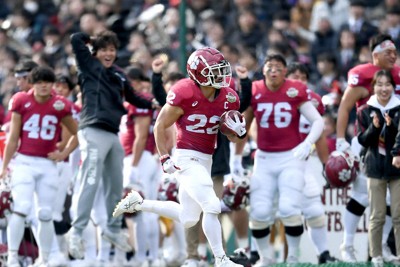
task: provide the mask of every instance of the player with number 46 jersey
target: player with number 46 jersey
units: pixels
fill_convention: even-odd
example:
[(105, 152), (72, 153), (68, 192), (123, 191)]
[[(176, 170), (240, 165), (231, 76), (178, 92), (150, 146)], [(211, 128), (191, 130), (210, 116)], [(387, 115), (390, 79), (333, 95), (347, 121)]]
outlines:
[[(57, 189), (58, 184), (56, 161), (62, 161), (77, 147), (78, 143), (76, 135), (77, 131), (77, 124), (71, 116), (71, 104), (64, 98), (55, 94), (52, 89), (55, 78), (54, 72), (46, 67), (37, 67), (31, 71), (31, 80), (34, 88), (29, 91), (17, 93), (10, 104), (11, 119), (9, 139), (5, 149), (3, 165), (0, 178), (4, 179), (7, 174), (8, 168), (11, 158), (15, 156), (11, 178), (11, 190), (14, 206), (7, 230), (8, 250), (7, 266), (20, 266), (18, 260), (18, 249), (24, 233), (25, 218), (31, 211), (35, 194), (37, 201), (38, 239), (39, 251), (38, 266), (47, 266), (54, 234), (54, 227), (52, 219), (53, 204), (57, 195)], [(63, 151), (58, 150), (57, 143), (60, 139), (61, 129), (61, 122), (72, 135)]]

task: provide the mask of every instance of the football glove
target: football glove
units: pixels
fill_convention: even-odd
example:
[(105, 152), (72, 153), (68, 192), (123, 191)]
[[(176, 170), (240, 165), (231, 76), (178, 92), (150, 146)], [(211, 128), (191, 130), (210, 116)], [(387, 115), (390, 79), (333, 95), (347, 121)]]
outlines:
[(163, 168), (164, 173), (172, 174), (178, 170), (180, 170), (180, 168), (176, 166), (172, 159), (171, 158), (169, 154), (167, 154), (160, 157), (160, 161), (162, 165), (162, 170)]
[(311, 152), (312, 148), (312, 144), (307, 140), (305, 140), (293, 149), (293, 153), (295, 157), (301, 160), (306, 160), (309, 156)]
[(230, 165), (231, 174), (233, 179), (233, 180), (238, 181), (244, 177), (244, 169), (242, 163), (242, 156), (238, 155), (235, 155), (233, 160)]
[(347, 142), (345, 138), (337, 138), (336, 143), (336, 150), (342, 152), (344, 152), (350, 150), (350, 146), (351, 147), (349, 143)]
[(244, 117), (243, 119), (243, 123), (240, 119), (239, 116), (235, 114), (234, 121), (232, 118), (228, 117), (227, 116), (226, 122), (226, 126), (236, 133), (238, 137), (242, 137), (245, 136), (246, 132), (246, 123)]

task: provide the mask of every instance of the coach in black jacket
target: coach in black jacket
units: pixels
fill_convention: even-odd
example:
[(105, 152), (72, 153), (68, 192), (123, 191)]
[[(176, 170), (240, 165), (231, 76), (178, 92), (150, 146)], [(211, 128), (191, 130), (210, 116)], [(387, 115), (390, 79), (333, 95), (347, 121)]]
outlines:
[[(73, 212), (74, 216), (69, 241), (69, 252), (72, 257), (80, 259), (84, 257), (82, 234), (88, 223), (96, 194), (101, 180), (103, 187), (106, 208), (108, 217), (107, 226), (103, 231), (102, 237), (124, 251), (132, 250), (125, 236), (120, 233), (122, 218), (116, 218), (112, 216), (113, 209), (122, 196), (123, 180), (122, 170), (124, 153), (117, 134), (119, 130), (120, 119), (126, 112), (123, 106), (123, 99), (140, 108), (152, 108), (152, 103), (136, 95), (126, 76), (114, 64), (119, 43), (115, 33), (105, 30), (93, 39), (85, 33), (76, 33), (71, 36), (71, 42), (77, 65), (79, 83), (82, 94), (82, 108), (78, 136), (81, 150), (82, 162), (78, 175), (80, 183), (79, 193), (76, 208)], [(92, 46), (91, 52), (88, 45)]]

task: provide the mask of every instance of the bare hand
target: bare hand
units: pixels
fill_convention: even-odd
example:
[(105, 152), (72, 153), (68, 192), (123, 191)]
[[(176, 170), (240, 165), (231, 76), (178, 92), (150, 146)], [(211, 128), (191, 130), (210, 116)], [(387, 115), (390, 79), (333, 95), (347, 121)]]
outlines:
[(246, 67), (240, 66), (236, 66), (235, 69), (237, 75), (240, 79), (244, 79), (248, 77), (248, 71)]
[(373, 115), (373, 124), (375, 128), (379, 128), (380, 126), (379, 118), (377, 114), (375, 112)]
[(392, 165), (395, 166), (396, 168), (400, 168), (400, 156), (395, 156), (394, 158), (393, 156)]
[(160, 58), (155, 58), (157, 59), (153, 60), (152, 65), (152, 69), (154, 73), (161, 73), (162, 70), (164, 66), (164, 61)]
[(388, 113), (385, 113), (384, 118), (385, 116), (386, 125), (389, 126), (391, 125), (391, 122), (392, 120)]
[(62, 152), (58, 150), (55, 150), (55, 151), (48, 153), (48, 159), (58, 162), (63, 161), (65, 160), (67, 156)]
[(0, 179), (2, 180), (6, 178), (8, 173), (8, 170), (2, 170), (2, 172), (0, 174)]

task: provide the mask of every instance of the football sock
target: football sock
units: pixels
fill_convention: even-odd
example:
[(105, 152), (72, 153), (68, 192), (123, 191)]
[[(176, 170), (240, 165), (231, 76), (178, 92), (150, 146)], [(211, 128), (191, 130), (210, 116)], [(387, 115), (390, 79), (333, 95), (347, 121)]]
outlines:
[(286, 234), (286, 236), (288, 247), (288, 253), (287, 257), (293, 256), (297, 258), (298, 256), (298, 251), (301, 238), (301, 236), (291, 236)]
[(222, 257), (226, 254), (225, 253), (223, 249), (222, 240), (221, 225), (218, 218), (218, 214), (207, 213), (203, 213), (203, 216), (202, 225), (205, 236), (206, 236), (209, 243), (212, 251), (215, 257)]
[(8, 250), (17, 251), (18, 251), (22, 238), (24, 234), (25, 224), (25, 217), (12, 213), (10, 219), (8, 223), (7, 232)]
[(344, 212), (344, 232), (343, 241), (345, 246), (353, 246), (354, 240), (354, 236), (356, 232), (361, 216), (358, 216), (350, 212), (346, 209)]
[(309, 227), (308, 229), (309, 235), (315, 246), (316, 247), (317, 255), (319, 255), (323, 252), (328, 250), (327, 239), (327, 230), (326, 226), (322, 226), (324, 227), (313, 228)]

